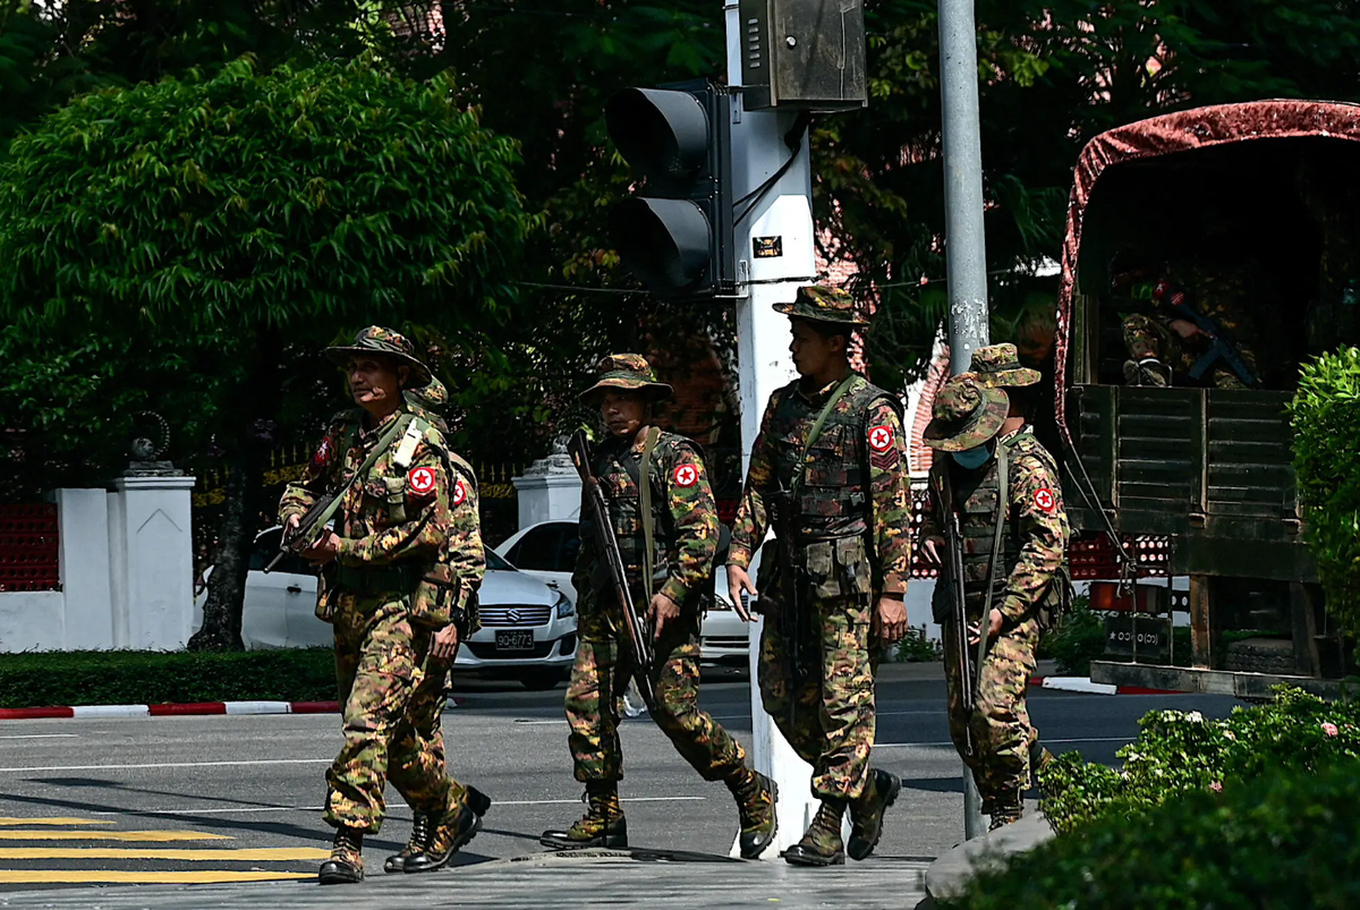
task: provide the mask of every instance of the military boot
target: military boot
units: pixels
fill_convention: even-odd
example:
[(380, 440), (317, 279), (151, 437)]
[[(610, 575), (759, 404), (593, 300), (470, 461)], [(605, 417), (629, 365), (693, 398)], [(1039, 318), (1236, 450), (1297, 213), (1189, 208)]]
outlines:
[(554, 849), (568, 849), (594, 847), (624, 848), (628, 847), (626, 821), (620, 805), (616, 783), (588, 784), (584, 798), (587, 803), (587, 812), (567, 830), (549, 830), (544, 832), (540, 839), (541, 845)]
[(1042, 771), (1048, 767), (1055, 759), (1054, 755), (1037, 740), (1030, 744), (1029, 753), (1030, 788), (1042, 790), (1040, 776)]
[(892, 806), (900, 792), (902, 780), (892, 773), (877, 769), (871, 771), (868, 782), (861, 796), (849, 802), (849, 808), (852, 828), (847, 848), (848, 857), (858, 861), (867, 858), (875, 848), (882, 834), (883, 819), (887, 809)]
[(482, 826), (482, 816), (474, 811), (470, 798), (458, 802), (452, 809), (442, 816), (434, 827), (422, 849), (405, 860), (402, 871), (409, 874), (434, 871), (446, 865), (458, 850), (476, 836)]
[[(399, 873), (404, 871), (404, 864), (410, 857), (422, 852), (427, 848), (438, 816), (417, 812), (414, 817), (412, 832), (407, 844), (399, 853), (388, 857), (384, 864), (384, 872), (389, 873)], [(478, 817), (484, 816), (491, 804), (491, 799), (474, 787), (467, 787), (467, 804)]]
[(844, 800), (823, 800), (817, 813), (800, 841), (785, 851), (783, 855), (788, 864), (806, 866), (819, 866), (842, 865), (846, 862), (841, 832), (841, 821), (846, 805)]
[(757, 859), (773, 840), (777, 829), (777, 815), (775, 809), (778, 791), (775, 782), (762, 774), (743, 767), (741, 773), (726, 781), (737, 802), (741, 827), (739, 842), (741, 856), (745, 859)]
[(364, 878), (362, 853), (363, 831), (358, 829), (341, 827), (336, 829), (330, 858), (320, 866), (318, 877), (319, 883), (323, 885), (361, 882)]
[(1021, 794), (1017, 789), (997, 797), (984, 806), (984, 810), (990, 817), (989, 831), (994, 831), (1020, 820), (1023, 815), (1023, 803)]
[(1123, 371), (1127, 386), (1153, 387), (1170, 387), (1172, 376), (1170, 368), (1155, 358), (1146, 358), (1140, 361), (1126, 360), (1123, 367)]

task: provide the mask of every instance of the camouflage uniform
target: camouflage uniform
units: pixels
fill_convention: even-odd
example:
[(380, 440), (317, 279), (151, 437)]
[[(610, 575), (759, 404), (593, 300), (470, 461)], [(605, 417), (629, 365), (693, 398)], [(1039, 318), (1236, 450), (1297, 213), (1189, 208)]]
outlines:
[[(344, 832), (378, 833), (385, 813), (384, 788), (388, 778), (416, 813), (444, 819), (459, 812), (467, 803), (467, 789), (445, 774), (441, 737), (430, 719), (442, 708), (443, 686), (425, 688), (421, 704), (413, 698), (425, 682), (432, 632), (449, 620), (416, 609), (418, 587), (440, 562), (460, 581), (447, 610), (455, 622), (463, 623), (485, 570), (474, 480), (437, 430), (402, 406), (377, 426), (369, 426), (367, 413), (358, 409), (337, 415), (299, 482), (288, 485), (278, 508), (281, 522), (302, 514), (323, 492), (346, 484), (396, 421), (408, 426), (382, 451), (362, 479), (346, 486), (335, 522), (340, 542), (336, 561), (323, 571), (318, 587), (317, 616), (334, 625), (338, 695), (343, 707), (344, 744), (327, 774), (326, 821)], [(420, 366), (415, 382), (429, 381), (429, 373), (410, 354), (410, 343), (393, 331), (374, 326), (360, 333), (353, 347), (327, 349), (335, 361), (365, 352)], [(426, 739), (416, 729), (416, 719), (433, 733)]]
[[(874, 679), (878, 654), (870, 639), (872, 612), (879, 596), (905, 594), (910, 564), (910, 495), (899, 401), (854, 373), (803, 462), (799, 459), (812, 428), (838, 383), (815, 389), (800, 379), (772, 393), (752, 450), (744, 491), (733, 529), (728, 564), (745, 570), (771, 527), (778, 538), (790, 533), (798, 566), (786, 566), (772, 545), (762, 558), (757, 583), (764, 620), (758, 679), (765, 709), (799, 755), (813, 767), (812, 794), (839, 815), (837, 807), (860, 799), (879, 782), (888, 787), (890, 775), (872, 775), (869, 763), (875, 732)], [(796, 302), (775, 307), (793, 318), (864, 325), (847, 293), (827, 288), (800, 288)], [(801, 583), (799, 628), (789, 628), (781, 580), (788, 571), (797, 572)], [(788, 502), (796, 474), (805, 471), (798, 502)]]
[[(740, 799), (739, 788), (752, 789), (752, 778), (742, 746), (698, 705), (701, 617), (712, 594), (712, 565), (719, 538), (719, 522), (710, 484), (698, 446), (682, 436), (660, 431), (651, 454), (647, 478), (641, 476), (644, 441), (649, 432), (644, 428), (633, 441), (609, 437), (595, 452), (594, 472), (604, 493), (633, 600), (640, 614), (650, 607), (644, 576), (645, 543), (639, 482), (650, 484), (654, 532), (654, 593), (664, 594), (680, 608), (680, 618), (667, 624), (655, 646), (655, 721), (679, 752), (706, 781), (725, 780)], [(572, 583), (578, 594), (579, 642), (565, 700), (576, 780), (614, 790), (623, 776), (618, 704), (632, 672), (634, 656), (626, 643), (625, 618), (594, 536), (589, 510), (583, 500), (580, 549)], [(670, 387), (654, 381), (645, 358), (622, 353), (604, 360), (602, 380), (581, 396), (588, 401), (605, 388), (648, 391), (655, 398), (667, 394)], [(754, 814), (769, 814), (769, 836), (773, 835), (773, 793)], [(543, 843), (562, 847), (574, 838), (547, 832)], [(769, 837), (756, 837), (749, 849), (757, 856)]]
[[(1007, 452), (1007, 500), (999, 566), (991, 606), (1004, 616), (1001, 633), (989, 640), (976, 709), (970, 713), (963, 706), (964, 679), (958, 653), (958, 630), (950, 618), (953, 607), (952, 582), (941, 581), (935, 588), (933, 610), (944, 631), (949, 719), (952, 738), (973, 773), (983, 800), (983, 811), (992, 816), (995, 826), (1020, 817), (1022, 792), (1029, 786), (1031, 758), (1047, 757), (1027, 713), (1025, 695), (1035, 664), (1035, 649), (1039, 635), (1039, 610), (1067, 596), (1066, 547), (1069, 536), (1056, 463), (1026, 425), (1000, 436), (1008, 405), (1002, 387), (1024, 384), (1018, 363), (1007, 371), (978, 370), (979, 356), (985, 363), (997, 348), (983, 348), (974, 354), (974, 372), (949, 380), (936, 395), (933, 420), (925, 435), (926, 443), (947, 452), (963, 452), (993, 440)], [(969, 623), (986, 623), (986, 591), (998, 518), (999, 466), (994, 456), (972, 471), (941, 456), (931, 466), (930, 501), (921, 533), (924, 538), (944, 538), (944, 508), (958, 513), (962, 539), (966, 610)], [(954, 502), (939, 501), (946, 471)], [(968, 749), (969, 733), (976, 749)]]
[[(1122, 333), (1129, 359), (1125, 367), (1126, 380), (1131, 384), (1170, 385), (1170, 379), (1164, 371), (1144, 366), (1151, 360), (1165, 365), (1176, 375), (1186, 377), (1206, 350), (1206, 339), (1198, 336), (1184, 340), (1169, 326), (1181, 317), (1166, 309), (1177, 296), (1183, 297), (1192, 309), (1220, 326), (1233, 340), (1236, 351), (1259, 378), (1260, 370), (1255, 350), (1243, 340), (1255, 336), (1242, 306), (1246, 291), (1240, 276), (1227, 275), (1206, 269), (1183, 270), (1187, 276), (1186, 284), (1194, 290), (1189, 294), (1172, 278), (1136, 282), (1131, 290), (1132, 297), (1151, 302), (1154, 312), (1129, 314), (1122, 321)], [(1212, 384), (1221, 389), (1247, 388), (1239, 376), (1221, 360), (1212, 366)]]

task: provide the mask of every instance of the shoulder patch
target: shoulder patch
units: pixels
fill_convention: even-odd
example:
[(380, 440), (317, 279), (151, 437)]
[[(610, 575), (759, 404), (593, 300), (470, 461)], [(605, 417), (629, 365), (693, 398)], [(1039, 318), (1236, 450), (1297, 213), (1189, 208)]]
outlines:
[(455, 506), (460, 505), (468, 499), (468, 489), (465, 481), (460, 479), (455, 482), (453, 493), (451, 497), (451, 504)]
[(411, 469), (407, 476), (407, 484), (412, 495), (419, 498), (426, 498), (433, 495), (437, 488), (437, 473), (433, 467), (425, 466), (420, 466)]
[(1057, 498), (1053, 491), (1045, 485), (1034, 492), (1033, 499), (1035, 507), (1046, 514), (1051, 514), (1057, 509)]
[(699, 477), (699, 472), (697, 467), (692, 464), (681, 464), (675, 468), (672, 474), (672, 480), (678, 486), (684, 488), (692, 487), (697, 481)]
[(892, 427), (885, 424), (879, 424), (870, 428), (868, 432), (868, 444), (875, 453), (883, 453), (893, 448), (895, 435)]

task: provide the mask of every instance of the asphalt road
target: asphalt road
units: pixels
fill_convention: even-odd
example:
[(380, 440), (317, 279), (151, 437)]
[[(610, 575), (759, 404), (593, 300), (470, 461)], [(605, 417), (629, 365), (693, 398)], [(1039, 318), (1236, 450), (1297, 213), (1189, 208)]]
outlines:
[[(319, 819), (324, 771), (341, 743), (337, 716), (282, 715), (14, 721), (0, 723), (0, 891), (125, 882), (199, 882), (312, 877), (332, 833)], [(459, 680), (459, 705), (444, 716), (452, 774), (486, 791), (495, 801), (483, 831), (457, 858), (464, 865), (542, 852), (536, 840), (544, 827), (568, 824), (581, 813), (580, 786), (572, 778), (561, 706), (563, 688), (531, 694), (514, 684)], [(903, 776), (906, 788), (889, 818), (878, 856), (908, 862), (928, 860), (962, 840), (962, 795), (958, 761), (949, 742), (943, 709), (944, 687), (938, 666), (886, 665), (880, 677), (877, 763)], [(725, 854), (736, 830), (735, 808), (721, 783), (705, 783), (687, 767), (652, 723), (644, 716), (624, 722), (625, 779), (621, 787), (633, 846)], [(1196, 709), (1214, 717), (1228, 713), (1235, 701), (1219, 696), (1108, 696), (1068, 694), (1031, 689), (1029, 710), (1054, 752), (1078, 749), (1090, 759), (1112, 762), (1117, 748), (1137, 736), (1137, 719), (1152, 708)], [(718, 669), (707, 675), (700, 702), (745, 743), (750, 737), (749, 691), (745, 679)], [(390, 790), (389, 823), (365, 848), (370, 871), (379, 875), (383, 856), (399, 848), (409, 832), (411, 812)]]

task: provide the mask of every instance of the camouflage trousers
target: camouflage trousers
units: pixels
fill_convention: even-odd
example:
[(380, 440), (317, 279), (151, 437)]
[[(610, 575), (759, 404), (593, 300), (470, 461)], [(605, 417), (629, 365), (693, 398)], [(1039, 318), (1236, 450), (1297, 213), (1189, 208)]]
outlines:
[[(1032, 725), (1027, 711), (1026, 690), (1035, 668), (1035, 651), (1038, 639), (1038, 622), (1031, 618), (1013, 627), (1004, 628), (998, 638), (989, 641), (976, 709), (969, 713), (963, 706), (963, 685), (958, 657), (956, 623), (947, 620), (943, 625), (948, 712), (951, 737), (964, 761), (972, 771), (984, 804), (983, 811), (999, 797), (1027, 789), (1029, 785), (1029, 745), (1038, 740), (1038, 730)], [(968, 738), (970, 732), (975, 749), (969, 755)], [(969, 646), (975, 660), (977, 646)]]
[[(868, 601), (857, 596), (806, 601), (812, 621), (800, 641), (791, 641), (782, 625), (783, 618), (778, 610), (765, 613), (758, 674), (763, 705), (787, 740), (804, 760), (813, 766), (812, 794), (819, 799), (854, 799), (860, 795), (868, 779), (870, 754), (874, 741), (876, 721), (874, 683), (878, 653), (869, 646), (870, 615)], [(795, 680), (788, 658), (794, 648), (799, 671)]]
[[(580, 639), (565, 699), (565, 709), (570, 728), (569, 744), (573, 757), (576, 780), (614, 782), (622, 779), (622, 751), (618, 735), (618, 703), (627, 687), (632, 665), (631, 649), (620, 641), (616, 630), (623, 625), (598, 610), (580, 615), (579, 628)], [(653, 718), (679, 753), (705, 780), (724, 780), (744, 768), (746, 757), (741, 745), (698, 705), (699, 665), (699, 616), (685, 617), (666, 627), (655, 648), (661, 672), (654, 676), (657, 707)]]
[(405, 602), (378, 597), (359, 597), (341, 592), (334, 620), (337, 685), (343, 712), (344, 744), (327, 774), (328, 792), (324, 817), (330, 825), (357, 828), (372, 834), (380, 831), (385, 812), (384, 789), (388, 779), (414, 811), (440, 814), (465, 799), (466, 790), (446, 775), (439, 717), (445, 701), (444, 673), (427, 674), (431, 633), (411, 626)]
[[(1178, 377), (1185, 378), (1203, 353), (1196, 350), (1194, 343), (1183, 340), (1158, 320), (1143, 314), (1132, 314), (1123, 319), (1122, 327), (1124, 342), (1130, 359), (1140, 361), (1150, 358), (1158, 360), (1170, 367)], [(1220, 360), (1212, 369), (1213, 386), (1222, 389), (1241, 389), (1246, 387), (1240, 378)], [(1259, 375), (1259, 370), (1254, 352), (1239, 344), (1236, 350), (1250, 368)]]

